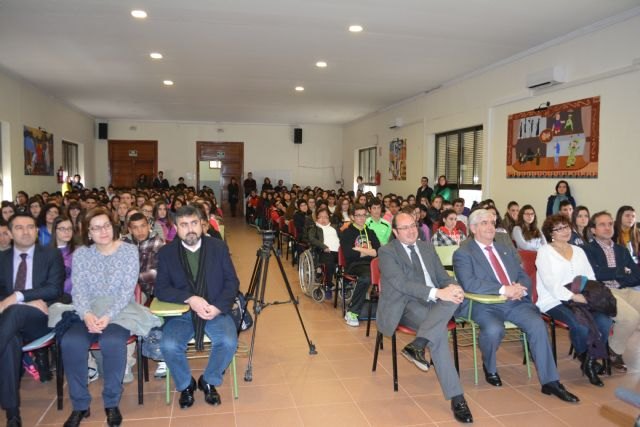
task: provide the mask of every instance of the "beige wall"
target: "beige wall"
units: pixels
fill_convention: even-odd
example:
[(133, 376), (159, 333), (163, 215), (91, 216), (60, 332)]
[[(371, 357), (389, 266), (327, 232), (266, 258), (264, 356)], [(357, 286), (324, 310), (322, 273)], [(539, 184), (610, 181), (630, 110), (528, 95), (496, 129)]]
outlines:
[[(125, 140), (158, 140), (158, 167), (165, 172), (165, 176), (173, 185), (179, 176), (183, 176), (187, 185), (196, 185), (196, 141), (211, 141), (244, 142), (244, 173), (251, 171), (288, 171), (293, 182), (302, 185), (318, 185), (335, 189), (335, 181), (342, 178), (342, 126), (303, 125), (303, 144), (293, 144), (293, 127), (286, 125), (183, 123), (175, 122), (145, 122), (126, 120), (109, 120), (109, 138)], [(107, 152), (107, 143), (98, 145), (96, 150), (97, 180), (101, 185), (108, 185), (109, 179)], [(278, 177), (271, 176), (274, 186)]]
[[(624, 190), (635, 188), (636, 174), (640, 157), (640, 119), (640, 45), (636, 41), (640, 39), (640, 16), (538, 51), (518, 60), (432, 92), (404, 104), (346, 125), (344, 132), (345, 180), (355, 179), (354, 152), (359, 148), (374, 145), (377, 140), (382, 148), (382, 156), (378, 158), (382, 177), (381, 191), (408, 194), (415, 191), (419, 183), (416, 177), (426, 174), (434, 184), (434, 135), (441, 132), (483, 124), (485, 144), (483, 190), (484, 196), (493, 198), (503, 212), (508, 201), (514, 199), (521, 203), (532, 203), (537, 210), (544, 212), (547, 197), (554, 191), (556, 179), (506, 179), (506, 136), (507, 118), (509, 114), (533, 109), (543, 102), (549, 101), (554, 104), (595, 96), (601, 96), (599, 179), (569, 179), (570, 185), (578, 203), (586, 204), (592, 210), (607, 209), (614, 210), (622, 204), (631, 204), (640, 209), (640, 198), (637, 191)], [(396, 118), (402, 118), (405, 123), (423, 123), (423, 138), (408, 138), (409, 164), (419, 165), (420, 161), (411, 158), (414, 154), (422, 153), (422, 168), (418, 171), (408, 170), (408, 179), (405, 184), (389, 181), (386, 169), (388, 160), (388, 144), (392, 137), (415, 133), (414, 126), (407, 126), (394, 131), (387, 129)], [(525, 88), (526, 74), (554, 65), (567, 66), (569, 83), (541, 91), (533, 92)]]
[(62, 150), (61, 140), (65, 140), (79, 144), (79, 154), (84, 157), (84, 170), (80, 170), (86, 184), (93, 186), (94, 154), (94, 125), (93, 118), (71, 108), (27, 83), (12, 77), (0, 71), (0, 119), (3, 129), (3, 145), (2, 149), (3, 169), (3, 190), (2, 199), (13, 200), (18, 190), (23, 190), (30, 194), (46, 190), (55, 191), (60, 189), (55, 176), (24, 176), (23, 126), (41, 127), (54, 135), (54, 167), (56, 171), (61, 164)]

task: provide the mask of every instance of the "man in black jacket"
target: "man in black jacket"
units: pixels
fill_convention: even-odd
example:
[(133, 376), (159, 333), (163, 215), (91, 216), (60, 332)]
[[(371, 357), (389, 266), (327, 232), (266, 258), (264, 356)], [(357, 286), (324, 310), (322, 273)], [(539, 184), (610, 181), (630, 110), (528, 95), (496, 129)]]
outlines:
[(640, 285), (640, 268), (633, 261), (628, 251), (622, 246), (615, 243), (612, 239), (614, 232), (614, 224), (612, 216), (608, 212), (603, 211), (593, 214), (591, 220), (591, 230), (594, 236), (594, 240), (583, 247), (595, 274), (596, 279), (603, 282), (611, 291), (616, 299), (617, 313), (613, 330), (613, 334), (609, 339), (609, 348), (611, 363), (616, 370), (626, 373), (627, 367), (622, 357), (628, 341), (640, 324), (640, 293), (632, 288)]
[(20, 404), (19, 393), (21, 364), (22, 360), (22, 345), (39, 338), (49, 332), (47, 310), (47, 304), (56, 300), (62, 293), (65, 274), (63, 259), (59, 251), (55, 248), (48, 246), (44, 247), (36, 244), (37, 230), (35, 219), (25, 213), (17, 213), (9, 221), (9, 229), (14, 243), (12, 248), (0, 254), (0, 404), (7, 414), (7, 427), (18, 427), (22, 425), (19, 409)]
[(428, 186), (428, 178), (424, 176), (421, 179), (421, 186), (417, 189), (416, 196), (416, 203), (420, 202), (421, 197), (426, 197), (429, 202), (433, 193), (433, 189), (432, 188)]
[(365, 302), (367, 290), (371, 283), (370, 274), (370, 266), (371, 260), (377, 256), (377, 251), (380, 247), (380, 243), (375, 233), (366, 227), (365, 223), (367, 215), (367, 210), (365, 206), (356, 204), (353, 210), (353, 222), (343, 232), (340, 238), (340, 244), (346, 263), (346, 273), (358, 276), (357, 284), (353, 292), (352, 298), (345, 315), (345, 320), (347, 325), (355, 327), (359, 326), (358, 316)]

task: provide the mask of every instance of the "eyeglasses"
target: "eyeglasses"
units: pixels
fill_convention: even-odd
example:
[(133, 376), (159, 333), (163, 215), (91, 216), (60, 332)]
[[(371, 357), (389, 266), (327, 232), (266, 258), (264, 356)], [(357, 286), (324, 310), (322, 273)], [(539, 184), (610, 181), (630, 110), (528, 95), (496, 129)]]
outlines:
[(89, 227), (89, 230), (96, 233), (102, 231), (108, 231), (112, 229), (112, 224), (108, 222), (109, 223), (106, 223), (101, 226), (93, 226)]
[(570, 226), (565, 224), (563, 225), (562, 225), (552, 229), (553, 232), (560, 232), (570, 228)]
[(62, 232), (71, 232), (73, 231), (73, 227), (57, 227), (56, 230)]
[(533, 212), (527, 212), (523, 213), (523, 216), (535, 216), (535, 213)]
[(399, 226), (395, 228), (398, 230), (403, 231), (413, 229), (415, 229), (417, 225), (415, 224), (417, 223), (411, 223), (411, 224), (403, 226)]

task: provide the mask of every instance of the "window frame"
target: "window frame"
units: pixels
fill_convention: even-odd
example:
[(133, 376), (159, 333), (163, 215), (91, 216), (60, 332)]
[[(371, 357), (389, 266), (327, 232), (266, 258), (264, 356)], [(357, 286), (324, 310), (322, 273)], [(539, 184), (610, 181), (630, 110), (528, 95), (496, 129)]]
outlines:
[[(369, 147), (358, 149), (358, 172), (357, 176), (363, 176), (363, 184), (370, 186), (376, 186), (375, 178), (377, 170), (377, 145)], [(367, 164), (365, 168), (363, 165), (363, 157), (367, 155)], [(373, 168), (371, 168), (372, 164), (373, 159)]]
[[(446, 175), (449, 187), (459, 190), (482, 190), (483, 170), (482, 161), (484, 145), (483, 124), (435, 134), (435, 166), (436, 178), (442, 175)], [(457, 173), (455, 182), (449, 179), (450, 175), (448, 171), (450, 163), (445, 151), (444, 158), (444, 171), (438, 163), (439, 158), (442, 157), (440, 151), (441, 138), (445, 138), (445, 150), (448, 150), (448, 138), (453, 136), (457, 137), (456, 158)], [(465, 135), (470, 133), (473, 137), (473, 153), (471, 156), (472, 164), (467, 166), (464, 162), (465, 154)], [(463, 175), (465, 171), (464, 165), (467, 169), (471, 165), (473, 179), (478, 182), (473, 184), (463, 183)]]

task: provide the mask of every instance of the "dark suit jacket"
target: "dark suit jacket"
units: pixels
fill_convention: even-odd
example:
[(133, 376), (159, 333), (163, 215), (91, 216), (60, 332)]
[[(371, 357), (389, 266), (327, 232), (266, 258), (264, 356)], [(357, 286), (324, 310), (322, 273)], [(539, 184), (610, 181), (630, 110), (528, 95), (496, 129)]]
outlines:
[[(379, 253), (379, 263), (381, 274), (380, 295), (376, 320), (378, 329), (386, 336), (391, 336), (397, 327), (407, 304), (412, 300), (427, 301), (430, 289), (417, 277), (412, 265), (410, 258), (399, 240), (395, 239), (380, 248)], [(431, 243), (418, 240), (416, 244), (423, 262), (434, 285), (438, 288), (442, 288), (457, 282), (445, 270)]]
[[(211, 237), (204, 236), (201, 238), (203, 248), (206, 244), (206, 275), (205, 280), (207, 288), (208, 303), (213, 305), (224, 313), (230, 313), (239, 287), (239, 282), (225, 242)], [(158, 265), (155, 289), (155, 296), (162, 301), (182, 304), (189, 298), (195, 295), (190, 286), (186, 271), (181, 267), (179, 251), (182, 241), (177, 237), (169, 244), (160, 249), (158, 256)]]
[[(491, 295), (498, 295), (501, 284), (494, 273), (490, 263), (475, 240), (472, 240), (467, 244), (460, 247), (453, 255), (453, 264), (456, 277), (466, 292)], [(515, 249), (512, 245), (507, 246), (499, 243), (494, 243), (494, 248), (498, 252), (504, 266), (511, 281), (519, 283), (527, 288), (528, 300), (532, 294), (532, 287), (531, 280), (522, 267), (517, 253)]]
[[(603, 250), (597, 242), (594, 240), (582, 246), (593, 269), (597, 280), (600, 281), (610, 281), (615, 280), (623, 287), (632, 287), (640, 285), (640, 268), (634, 263), (628, 250), (618, 244), (614, 244), (614, 251), (616, 262), (616, 267), (612, 268), (608, 267), (606, 256)], [(629, 269), (631, 273), (625, 273), (625, 267)]]
[[(63, 259), (61, 253), (57, 248), (45, 247), (35, 244), (32, 266), (32, 289), (22, 291), (25, 302), (41, 299), (48, 303), (52, 303), (62, 295), (65, 277), (65, 269)], [(14, 273), (13, 262), (15, 248), (0, 252), (0, 299), (4, 299), (14, 292), (13, 275)]]

